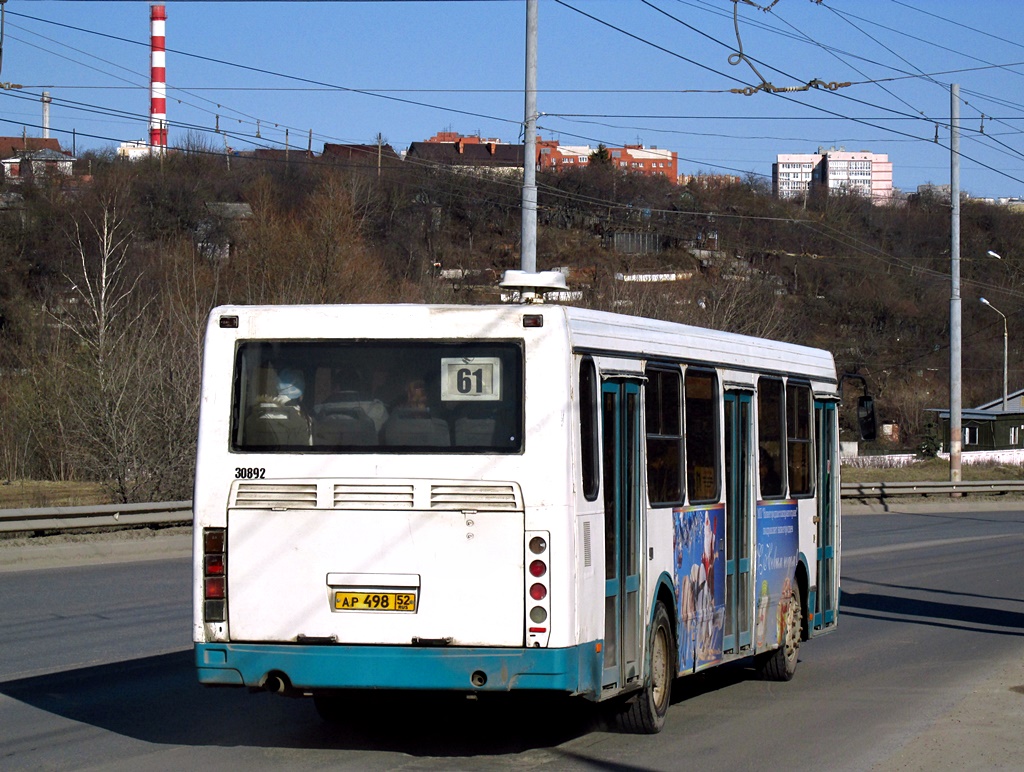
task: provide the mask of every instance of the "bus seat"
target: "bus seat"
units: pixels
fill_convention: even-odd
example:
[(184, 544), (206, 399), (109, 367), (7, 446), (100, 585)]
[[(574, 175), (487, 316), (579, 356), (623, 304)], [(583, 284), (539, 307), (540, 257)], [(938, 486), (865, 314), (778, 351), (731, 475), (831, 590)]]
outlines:
[(377, 430), (373, 421), (362, 408), (330, 404), (318, 406), (314, 414), (313, 437), (313, 445), (345, 445), (368, 446), (377, 444)]
[(497, 421), (493, 418), (461, 417), (454, 422), (454, 446), (479, 446), (492, 447), (494, 443), (494, 435)]
[(326, 401), (313, 408), (314, 418), (338, 408), (359, 409), (373, 421), (375, 433), (379, 433), (388, 417), (388, 410), (382, 401), (356, 391), (334, 391)]
[(298, 445), (307, 446), (311, 443), (309, 425), (299, 408), (292, 406), (282, 406), (270, 403), (255, 406), (245, 422), (245, 444), (249, 446), (291, 446)]
[(431, 417), (428, 410), (409, 408), (397, 408), (385, 423), (382, 432), (385, 445), (446, 447), (451, 445), (449, 426), (445, 420)]

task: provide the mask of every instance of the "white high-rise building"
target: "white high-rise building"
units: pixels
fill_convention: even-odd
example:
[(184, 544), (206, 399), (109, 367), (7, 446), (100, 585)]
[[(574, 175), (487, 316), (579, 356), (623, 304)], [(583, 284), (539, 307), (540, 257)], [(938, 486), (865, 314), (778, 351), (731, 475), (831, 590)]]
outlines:
[(886, 154), (878, 154), (867, 151), (849, 151), (833, 148), (829, 149), (819, 148), (816, 154), (779, 154), (773, 166), (773, 193), (780, 198), (792, 198), (806, 195), (813, 187), (822, 186), (831, 192), (850, 192), (869, 198), (875, 203), (889, 202), (893, 194), (892, 177), (892, 165)]

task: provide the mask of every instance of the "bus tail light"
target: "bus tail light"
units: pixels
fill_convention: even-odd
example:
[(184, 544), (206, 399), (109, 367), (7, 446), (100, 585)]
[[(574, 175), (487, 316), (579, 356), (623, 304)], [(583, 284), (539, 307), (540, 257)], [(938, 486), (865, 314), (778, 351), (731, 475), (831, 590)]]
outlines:
[(203, 617), (205, 622), (226, 622), (226, 530), (222, 528), (203, 528)]
[(547, 647), (550, 635), (550, 611), (551, 577), (549, 533), (533, 531), (525, 533), (525, 557), (524, 564), (527, 570), (524, 582), (526, 617), (524, 621), (524, 634), (526, 645), (530, 647)]

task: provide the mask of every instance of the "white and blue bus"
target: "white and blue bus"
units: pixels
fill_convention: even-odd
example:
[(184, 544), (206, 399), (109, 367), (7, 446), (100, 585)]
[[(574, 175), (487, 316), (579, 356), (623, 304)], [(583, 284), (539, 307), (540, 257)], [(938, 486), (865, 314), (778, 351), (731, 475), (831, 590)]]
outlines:
[(206, 338), (194, 503), (194, 639), (199, 681), (311, 696), (325, 716), (366, 690), (440, 690), (469, 693), (526, 690), (574, 695), (593, 701), (617, 700), (625, 727), (658, 732), (665, 719), (674, 678), (747, 657), (769, 678), (788, 680), (795, 670), (801, 641), (835, 629), (838, 619), (840, 541), (837, 406), (840, 397), (833, 357), (823, 350), (654, 320), (551, 304), (491, 305), (220, 306), (211, 313)]

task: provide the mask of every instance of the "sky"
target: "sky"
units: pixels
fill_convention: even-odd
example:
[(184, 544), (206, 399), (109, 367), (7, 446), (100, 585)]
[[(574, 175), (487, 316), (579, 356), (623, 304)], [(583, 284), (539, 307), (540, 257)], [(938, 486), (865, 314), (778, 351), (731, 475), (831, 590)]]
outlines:
[[(778, 153), (810, 153), (832, 147), (888, 154), (897, 188), (912, 193), (920, 184), (950, 184), (951, 83), (960, 85), (960, 189), (975, 197), (1024, 197), (1024, 41), (1024, 17), (1016, 0), (664, 0), (539, 0), (538, 134), (565, 144), (619, 146), (638, 143), (677, 151), (680, 172), (767, 176)], [(297, 147), (322, 151), (324, 143), (375, 143), (379, 135), (398, 152), (443, 130), (521, 143), (524, 108), (526, 0), (368, 0), (233, 2), (168, 0), (166, 11), (169, 144), (202, 142), (212, 148)], [(5, 11), (0, 78), (0, 136), (42, 135), (41, 92), (51, 93), (50, 132), (68, 150), (107, 149), (148, 137), (150, 2), (7, 0)]]

